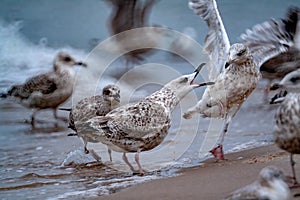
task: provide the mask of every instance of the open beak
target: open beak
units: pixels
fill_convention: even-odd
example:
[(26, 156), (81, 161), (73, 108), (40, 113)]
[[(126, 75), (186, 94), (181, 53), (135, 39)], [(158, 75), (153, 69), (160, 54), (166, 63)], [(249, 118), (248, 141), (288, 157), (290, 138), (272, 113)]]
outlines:
[(87, 67), (87, 64), (82, 62), (76, 62), (76, 65), (81, 65), (79, 66)]
[(194, 77), (190, 83), (190, 85), (192, 85), (195, 79), (203, 67), (206, 63), (201, 63), (194, 72), (195, 73)]

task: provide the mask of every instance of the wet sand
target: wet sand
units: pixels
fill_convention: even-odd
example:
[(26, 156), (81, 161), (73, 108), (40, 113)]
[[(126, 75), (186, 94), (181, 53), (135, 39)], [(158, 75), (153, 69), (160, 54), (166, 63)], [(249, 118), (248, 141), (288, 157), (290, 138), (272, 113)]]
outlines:
[[(242, 187), (254, 181), (258, 176), (261, 169), (267, 166), (272, 165), (276, 166), (284, 170), (285, 175), (291, 175), (291, 171), (289, 163), (289, 154), (273, 145), (268, 146), (262, 147), (230, 154), (226, 155), (227, 161), (216, 163), (213, 159), (209, 159), (203, 162), (203, 165), (182, 170), (179, 176), (147, 182), (128, 188), (114, 194), (97, 198), (97, 200), (116, 200), (120, 199), (127, 200), (141, 199), (146, 200), (158, 199), (163, 200), (179, 199), (190, 200), (200, 199), (211, 200), (222, 199), (238, 188)], [(300, 176), (299, 172), (300, 164), (300, 156), (295, 155), (296, 164), (296, 171), (299, 178)], [(292, 194), (300, 194), (300, 189), (293, 189)], [(300, 199), (300, 195), (296, 195), (293, 199)]]

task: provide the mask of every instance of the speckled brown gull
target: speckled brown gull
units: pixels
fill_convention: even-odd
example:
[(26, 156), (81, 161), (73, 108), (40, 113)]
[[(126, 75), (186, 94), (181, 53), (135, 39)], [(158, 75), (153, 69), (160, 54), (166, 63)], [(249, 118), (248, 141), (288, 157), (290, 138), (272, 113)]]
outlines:
[[(84, 147), (85, 153), (89, 153), (89, 150), (87, 148), (87, 142), (98, 142), (94, 141), (92, 135), (87, 134), (89, 133), (81, 134), (82, 133), (77, 134), (77, 131), (76, 124), (79, 123), (85, 122), (90, 119), (97, 116), (104, 116), (112, 110), (118, 107), (120, 103), (120, 90), (118, 86), (114, 85), (106, 85), (102, 90), (102, 95), (98, 95), (90, 97), (87, 97), (81, 100), (76, 104), (72, 108), (70, 112), (69, 119), (69, 127), (76, 132), (76, 133), (72, 135), (77, 135), (83, 139), (84, 143)], [(112, 161), (111, 152), (109, 148), (109, 153), (110, 161)], [(68, 134), (71, 135), (73, 134)]]
[(20, 104), (28, 108), (35, 109), (33, 113), (31, 123), (34, 127), (35, 119), (35, 115), (37, 111), (44, 109), (53, 109), (54, 115), (56, 119), (58, 118), (56, 112), (58, 106), (63, 103), (72, 95), (73, 89), (75, 82), (75, 71), (72, 67), (76, 65), (87, 66), (85, 63), (76, 61), (68, 54), (63, 52), (59, 52), (56, 56), (54, 60), (53, 67), (53, 71), (35, 76), (29, 79), (23, 84), (15, 85), (10, 88), (6, 94), (2, 94), (2, 97), (6, 96), (10, 96), (15, 98)]
[[(268, 79), (270, 84), (274, 79), (281, 79), (287, 74), (300, 68), (300, 34), (298, 26), (300, 20), (299, 19), (300, 9), (297, 7), (290, 7), (288, 10), (285, 18), (276, 20), (275, 19), (267, 21), (263, 23), (255, 25), (251, 30), (249, 29), (243, 34), (241, 36), (242, 41), (248, 46), (251, 52), (255, 59), (262, 59), (261, 65), (259, 65), (262, 78)], [(267, 54), (272, 53), (274, 47), (279, 51), (282, 52), (272, 58)], [(265, 89), (264, 99), (268, 100), (269, 86)], [(271, 48), (271, 51), (267, 50)]]
[(284, 181), (285, 177), (282, 171), (274, 166), (270, 166), (263, 168), (260, 173), (258, 180), (254, 182), (253, 183), (235, 191), (229, 196), (224, 200), (290, 200), (291, 196), (290, 190), (288, 186)]
[[(294, 167), (295, 163), (293, 159), (293, 154), (300, 154), (300, 69), (295, 71), (288, 74), (283, 78), (279, 84), (274, 84), (271, 89), (282, 89), (287, 91), (287, 95), (278, 95), (278, 102), (282, 102), (275, 115), (276, 123), (276, 127), (274, 133), (275, 139), (275, 143), (282, 149), (290, 153), (290, 160), (294, 182), (293, 185), (298, 187), (300, 186), (298, 182), (296, 177), (296, 173)], [(272, 101), (276, 102), (276, 99)]]
[(193, 73), (188, 75), (184, 75), (169, 82), (160, 90), (155, 92), (149, 96), (136, 103), (129, 104), (116, 108), (103, 117), (96, 117), (89, 120), (85, 123), (79, 124), (76, 126), (78, 133), (86, 134), (89, 133), (94, 137), (95, 141), (101, 142), (113, 150), (119, 152), (123, 152), (123, 159), (133, 172), (135, 171), (133, 167), (126, 158), (126, 153), (131, 152), (136, 152), (135, 159), (138, 166), (140, 174), (143, 174), (143, 170), (139, 162), (139, 153), (143, 151), (147, 151), (152, 149), (159, 145), (164, 139), (168, 133), (171, 121), (171, 113), (182, 98), (184, 98), (192, 89), (213, 83), (194, 84), (193, 81), (199, 72), (201, 66)]

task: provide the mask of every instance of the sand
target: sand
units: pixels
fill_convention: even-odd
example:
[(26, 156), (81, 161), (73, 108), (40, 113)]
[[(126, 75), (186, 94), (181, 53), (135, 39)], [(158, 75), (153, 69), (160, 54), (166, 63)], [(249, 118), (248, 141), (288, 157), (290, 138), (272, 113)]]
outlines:
[[(270, 145), (226, 155), (227, 161), (223, 161), (218, 163), (213, 160), (215, 159), (209, 159), (203, 162), (203, 165), (182, 170), (179, 176), (147, 182), (126, 189), (108, 196), (103, 196), (96, 199), (101, 200), (120, 200), (132, 200), (136, 199), (151, 200), (155, 199), (164, 200), (178, 199), (191, 200), (199, 199), (210, 200), (222, 199), (236, 189), (246, 185), (254, 181), (258, 176), (259, 171), (266, 166), (274, 165), (284, 170), (286, 175), (291, 175), (291, 171), (289, 163), (289, 154), (278, 148), (274, 145)], [(297, 176), (300, 177), (299, 169), (300, 167), (300, 156), (295, 155), (296, 166)], [(291, 190), (293, 194), (300, 194), (300, 188)], [(296, 195), (293, 199), (300, 199), (300, 195)]]

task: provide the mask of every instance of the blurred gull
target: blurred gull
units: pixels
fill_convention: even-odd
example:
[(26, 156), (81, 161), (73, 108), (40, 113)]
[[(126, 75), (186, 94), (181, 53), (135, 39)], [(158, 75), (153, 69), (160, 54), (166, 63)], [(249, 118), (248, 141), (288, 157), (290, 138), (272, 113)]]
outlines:
[(116, 108), (103, 117), (95, 117), (84, 123), (78, 123), (76, 127), (78, 134), (90, 134), (97, 141), (107, 145), (113, 150), (119, 152), (123, 152), (123, 161), (129, 166), (132, 171), (135, 171), (133, 167), (129, 162), (126, 156), (126, 153), (131, 152), (136, 152), (135, 159), (139, 170), (139, 174), (144, 174), (143, 170), (139, 161), (139, 153), (142, 151), (147, 151), (152, 149), (159, 145), (164, 139), (168, 133), (171, 121), (171, 113), (179, 102), (192, 90), (201, 86), (212, 84), (213, 83), (208, 83), (194, 84), (193, 81), (199, 72), (202, 66), (193, 73), (188, 75), (184, 75), (169, 82), (160, 90), (155, 92), (149, 96), (136, 103), (129, 104)]
[(298, 182), (296, 177), (296, 173), (294, 167), (295, 163), (293, 159), (293, 154), (300, 154), (300, 69), (286, 75), (279, 84), (274, 84), (270, 89), (282, 89), (283, 91), (287, 91), (287, 93), (283, 93), (283, 95), (277, 95), (273, 102), (282, 102), (275, 115), (276, 123), (276, 127), (274, 133), (275, 139), (275, 143), (282, 149), (290, 153), (290, 162), (292, 170), (293, 178), (293, 186), (300, 186)]
[[(153, 6), (157, 0), (122, 0), (124, 1), (116, 0), (107, 0), (112, 7), (112, 13), (108, 23), (109, 28), (112, 36), (116, 36), (118, 44), (122, 49), (130, 51), (124, 55), (127, 63), (134, 63), (139, 62), (144, 60), (143, 56), (151, 52), (153, 50), (150, 48), (139, 48), (140, 43), (148, 40), (153, 42), (156, 41), (155, 36), (140, 29), (137, 33), (130, 35), (124, 34), (118, 34), (132, 29), (146, 27), (150, 26), (148, 21), (149, 15)], [(135, 34), (139, 35), (137, 38)]]
[[(220, 16), (217, 7), (215, 0), (193, 0), (189, 2), (190, 8), (198, 15), (205, 20), (209, 28), (209, 32), (205, 39), (204, 50), (208, 53), (211, 67), (210, 78), (215, 84), (206, 88), (202, 98), (195, 106), (190, 109), (182, 116), (187, 119), (192, 118), (193, 115), (197, 113), (204, 117), (225, 118), (225, 123), (217, 145), (210, 152), (214, 155), (217, 160), (224, 160), (223, 145), (224, 137), (227, 132), (229, 124), (243, 103), (255, 88), (261, 76), (258, 69), (260, 65), (270, 58), (282, 52), (287, 50), (286, 44), (290, 38), (283, 38), (275, 45), (261, 45), (259, 53), (252, 55), (247, 43), (243, 44), (239, 43), (230, 46), (229, 40)], [(277, 23), (276, 25), (268, 26), (270, 34), (275, 33), (284, 28), (282, 23)]]
[(34, 128), (35, 122), (35, 115), (37, 111), (44, 109), (53, 109), (54, 116), (56, 119), (60, 119), (56, 113), (58, 106), (65, 102), (72, 95), (73, 89), (75, 82), (75, 71), (73, 66), (80, 65), (85, 67), (88, 66), (84, 63), (75, 61), (68, 53), (61, 52), (56, 55), (53, 65), (53, 71), (35, 76), (29, 79), (23, 84), (18, 85), (14, 85), (10, 88), (6, 94), (1, 94), (2, 97), (6, 97), (10, 96), (17, 100), (20, 104), (26, 107), (31, 109), (35, 109), (32, 115), (31, 119), (31, 123)]
[(262, 169), (259, 175), (259, 179), (251, 184), (244, 187), (235, 191), (229, 196), (224, 199), (227, 200), (245, 200), (249, 199), (250, 200), (288, 200), (292, 197), (291, 196), (290, 190), (288, 186), (284, 181), (285, 177), (282, 171), (277, 168), (274, 166), (269, 166)]
[[(266, 55), (261, 53), (262, 46), (270, 48), (276, 47), (283, 48), (283, 52), (265, 61), (260, 67), (260, 71), (262, 75), (262, 78), (268, 79), (270, 84), (274, 79), (281, 79), (287, 74), (300, 68), (300, 35), (298, 25), (299, 27), (299, 15), (300, 11), (298, 7), (290, 7), (287, 12), (285, 19), (277, 20), (270, 20), (270, 21), (255, 25), (251, 30), (246, 30), (246, 33), (241, 35), (241, 38), (245, 44), (249, 47), (250, 51), (255, 59)], [(265, 91), (264, 96), (264, 100), (268, 101), (269, 85)], [(284, 46), (280, 46), (282, 42)]]

